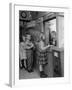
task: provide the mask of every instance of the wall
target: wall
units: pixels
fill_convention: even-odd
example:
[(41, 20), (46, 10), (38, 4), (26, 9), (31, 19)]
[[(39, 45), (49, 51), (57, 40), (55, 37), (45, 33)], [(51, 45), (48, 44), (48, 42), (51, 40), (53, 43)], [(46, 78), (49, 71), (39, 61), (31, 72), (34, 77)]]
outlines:
[(50, 32), (51, 31), (56, 31), (56, 19), (53, 19), (49, 21)]
[[(34, 29), (36, 28), (32, 29), (29, 29), (29, 33), (31, 34), (34, 41), (38, 41), (39, 39), (40, 33), (39, 29)], [(37, 26), (37, 28), (38, 28), (38, 27)]]
[(29, 23), (28, 23), (27, 27), (30, 28), (28, 30), (31, 35), (32, 35), (34, 40), (37, 41), (38, 41), (40, 37), (40, 33), (43, 32), (43, 25), (42, 18), (39, 18), (35, 20)]
[(63, 48), (64, 46), (64, 17), (62, 16), (57, 16), (56, 20), (57, 18), (57, 24), (56, 22), (57, 26), (57, 31), (58, 37), (57, 35), (58, 41), (58, 46), (59, 48)]

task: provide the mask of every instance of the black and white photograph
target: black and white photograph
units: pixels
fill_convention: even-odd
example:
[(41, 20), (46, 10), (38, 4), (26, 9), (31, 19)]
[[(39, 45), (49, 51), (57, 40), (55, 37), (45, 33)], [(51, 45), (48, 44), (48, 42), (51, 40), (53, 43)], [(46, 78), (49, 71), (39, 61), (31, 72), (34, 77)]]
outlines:
[(70, 70), (69, 65), (70, 67), (69, 56), (69, 18), (70, 12), (69, 14), (69, 9), (66, 7), (54, 7), (34, 5), (26, 5), (18, 3), (17, 4), (13, 3), (11, 3), (10, 6), (10, 50), (10, 57), (9, 68), (10, 66), (9, 73), (9, 82), (11, 87), (16, 86), (34, 86), (54, 84), (59, 84), (68, 83), (70, 79)]
[(28, 79), (45, 78), (59, 78), (64, 77), (64, 12), (59, 12), (45, 11), (41, 11), (19, 10), (19, 80)]
[(34, 90), (49, 90), (47, 89), (54, 90), (72, 90), (72, 44), (72, 32), (71, 34), (72, 28), (72, 0), (1, 0), (0, 5), (1, 12), (0, 17), (0, 23), (1, 21), (0, 28), (0, 37), (1, 41), (0, 48), (0, 70), (0, 90), (4, 89), (4, 88), (8, 90), (11, 88), (15, 89)]

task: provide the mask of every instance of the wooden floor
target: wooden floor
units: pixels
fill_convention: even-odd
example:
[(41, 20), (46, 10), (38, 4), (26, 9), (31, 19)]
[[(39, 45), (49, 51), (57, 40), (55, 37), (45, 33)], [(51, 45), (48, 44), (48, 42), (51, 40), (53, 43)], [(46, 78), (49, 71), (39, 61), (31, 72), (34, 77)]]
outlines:
[[(20, 70), (22, 69), (19, 70), (19, 79), (27, 79), (36, 78), (40, 78), (40, 75), (38, 66), (37, 65), (33, 68), (35, 68), (33, 72), (31, 73), (28, 72), (24, 69)], [(52, 59), (52, 53), (49, 53), (48, 58), (48, 63), (45, 67), (44, 69), (45, 73), (48, 75), (48, 79), (50, 77), (53, 77), (53, 67), (52, 62), (53, 64)]]
[(40, 78), (39, 71), (38, 73), (35, 69), (34, 71), (30, 73), (28, 72), (24, 69), (21, 70), (20, 68), (19, 73), (19, 79), (29, 79), (36, 78)]
[[(30, 73), (29, 74), (26, 70), (22, 69), (22, 71), (20, 68), (19, 73), (19, 79), (27, 79), (36, 78), (40, 78), (39, 68), (38, 67), (36, 63), (34, 66), (34, 72)], [(53, 77), (53, 57), (51, 52), (49, 52), (48, 57), (48, 63), (45, 67), (44, 69), (45, 73), (48, 75), (48, 79), (49, 78)], [(61, 55), (61, 63), (62, 67), (61, 65), (62, 69), (62, 73), (63, 75), (61, 76), (64, 76), (64, 72), (63, 74), (64, 71), (63, 69), (64, 67), (64, 62), (63, 64), (64, 60), (64, 55)]]

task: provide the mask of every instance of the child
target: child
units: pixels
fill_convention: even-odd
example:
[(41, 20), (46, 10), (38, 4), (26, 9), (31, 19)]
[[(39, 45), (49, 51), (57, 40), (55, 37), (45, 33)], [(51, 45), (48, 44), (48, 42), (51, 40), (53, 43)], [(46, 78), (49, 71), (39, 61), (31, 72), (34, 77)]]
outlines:
[(27, 34), (26, 37), (26, 48), (27, 60), (27, 68), (28, 72), (32, 72), (33, 70), (32, 65), (33, 67), (33, 49), (31, 49), (35, 46), (34, 45), (31, 41), (31, 35)]
[(46, 49), (50, 47), (50, 45), (45, 46), (44, 42), (45, 38), (43, 34), (40, 35), (40, 40), (38, 46), (39, 46), (38, 51), (39, 49), (38, 57), (39, 55), (39, 65), (40, 77), (45, 78), (43, 77), (47, 77), (47, 74), (45, 74), (44, 69), (43, 67), (45, 67), (43, 66), (47, 64), (47, 60), (46, 55), (47, 57), (46, 53)]
[(23, 41), (22, 41), (19, 46), (19, 50), (20, 62), (20, 68), (25, 68), (26, 70), (27, 66), (26, 63), (27, 59), (26, 54), (26, 45), (25, 40), (25, 36), (22, 37)]
[(56, 46), (57, 44), (56, 36), (56, 32), (54, 30), (53, 32), (52, 30), (51, 35), (50, 45)]

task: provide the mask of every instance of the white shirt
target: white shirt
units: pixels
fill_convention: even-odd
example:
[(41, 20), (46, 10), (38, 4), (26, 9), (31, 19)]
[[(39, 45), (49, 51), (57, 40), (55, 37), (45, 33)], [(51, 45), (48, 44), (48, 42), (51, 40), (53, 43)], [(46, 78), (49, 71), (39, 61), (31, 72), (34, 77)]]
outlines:
[(45, 46), (45, 43), (41, 40), (39, 43), (39, 48), (42, 50), (46, 50), (49, 46), (50, 45)]

